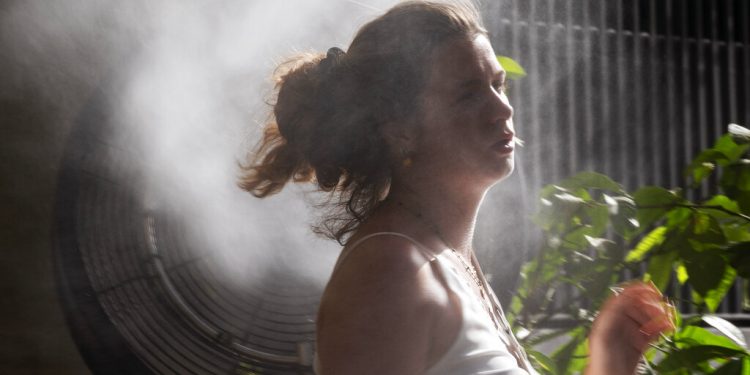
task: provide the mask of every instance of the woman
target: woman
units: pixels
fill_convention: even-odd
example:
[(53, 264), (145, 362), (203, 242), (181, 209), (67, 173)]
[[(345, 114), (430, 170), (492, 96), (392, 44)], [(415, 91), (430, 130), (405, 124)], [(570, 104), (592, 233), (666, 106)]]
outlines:
[[(400, 4), (361, 28), (346, 52), (333, 47), (326, 55), (304, 55), (279, 67), (278, 99), (274, 107), (275, 120), (268, 123), (253, 164), (248, 167), (240, 185), (260, 198), (278, 192), (288, 181), (317, 183), (320, 189), (331, 193), (330, 211), (317, 230), (345, 245), (323, 296), (317, 322), (317, 374), (523, 374), (534, 372), (510, 331), (498, 303), (482, 273), (472, 247), (477, 211), (488, 189), (512, 172), (516, 139), (512, 120), (513, 110), (504, 91), (505, 77), (476, 12), (470, 5), (413, 1)], [(672, 326), (657, 290), (644, 284), (631, 284), (618, 296), (607, 301), (590, 334), (591, 358), (587, 374), (632, 374), (647, 343)]]

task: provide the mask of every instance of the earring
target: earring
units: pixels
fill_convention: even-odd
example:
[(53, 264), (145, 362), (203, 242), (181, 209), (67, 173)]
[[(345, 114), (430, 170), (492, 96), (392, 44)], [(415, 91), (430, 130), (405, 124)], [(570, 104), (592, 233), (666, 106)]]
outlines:
[(402, 165), (405, 169), (411, 166), (413, 162), (412, 158), (409, 156), (409, 152), (404, 148), (401, 149), (402, 159)]

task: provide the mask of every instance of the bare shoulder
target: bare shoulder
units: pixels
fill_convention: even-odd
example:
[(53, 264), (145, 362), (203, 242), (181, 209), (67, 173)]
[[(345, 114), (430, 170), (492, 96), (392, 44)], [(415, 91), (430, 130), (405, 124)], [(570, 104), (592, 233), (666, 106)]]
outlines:
[(318, 350), (324, 374), (351, 373), (367, 374), (372, 373), (413, 374), (423, 372), (429, 360), (431, 338), (437, 322), (450, 303), (449, 298), (430, 262), (418, 245), (401, 237), (384, 235), (367, 239), (350, 253), (330, 281), (322, 299), (318, 317)]
[[(418, 245), (402, 237), (386, 235), (371, 237), (356, 247), (347, 257), (330, 281), (325, 293), (323, 303), (330, 302), (334, 303), (339, 299), (350, 301), (365, 301), (369, 309), (374, 307), (380, 302), (391, 308), (418, 308), (438, 302), (440, 286), (429, 259)], [(396, 306), (395, 302), (404, 300), (404, 305)]]

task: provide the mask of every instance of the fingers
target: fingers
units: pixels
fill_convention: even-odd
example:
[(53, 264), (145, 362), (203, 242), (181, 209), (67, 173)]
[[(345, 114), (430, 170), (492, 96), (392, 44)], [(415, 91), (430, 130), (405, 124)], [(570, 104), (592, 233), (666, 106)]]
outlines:
[(608, 300), (602, 308), (598, 319), (601, 318), (599, 324), (615, 340), (618, 333), (622, 335), (619, 340), (625, 339), (631, 346), (640, 351), (645, 350), (648, 344), (659, 337), (663, 333), (674, 329), (673, 316), (673, 308), (664, 298), (655, 286), (640, 282), (631, 282), (613, 288), (614, 296)]
[(674, 329), (674, 307), (666, 301), (656, 287), (652, 284), (637, 283), (626, 286), (620, 296), (622, 303), (627, 305), (624, 309), (626, 315), (634, 321), (638, 327), (638, 338), (634, 338), (632, 342), (635, 347), (640, 350), (644, 350), (648, 344), (657, 338), (663, 333)]

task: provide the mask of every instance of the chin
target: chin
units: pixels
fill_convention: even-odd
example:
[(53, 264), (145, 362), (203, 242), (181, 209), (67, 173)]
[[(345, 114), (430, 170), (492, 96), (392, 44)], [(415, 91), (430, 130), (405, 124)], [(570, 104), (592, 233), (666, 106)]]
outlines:
[(514, 169), (514, 165), (512, 163), (506, 170), (497, 180), (497, 182), (499, 182), (505, 179), (511, 175), (513, 173)]
[(492, 180), (491, 184), (493, 185), (507, 178), (513, 173), (514, 169), (514, 161), (512, 157), (505, 159), (501, 162), (495, 165), (492, 171)]

